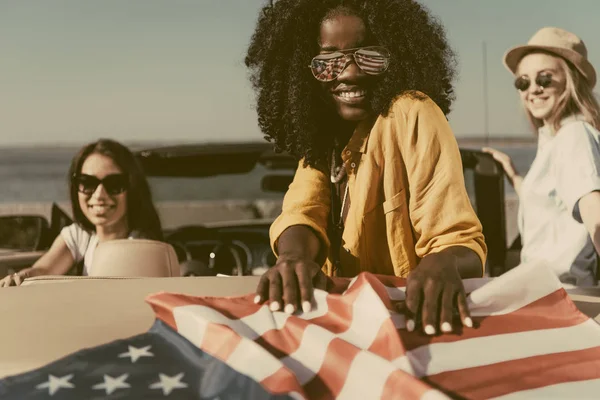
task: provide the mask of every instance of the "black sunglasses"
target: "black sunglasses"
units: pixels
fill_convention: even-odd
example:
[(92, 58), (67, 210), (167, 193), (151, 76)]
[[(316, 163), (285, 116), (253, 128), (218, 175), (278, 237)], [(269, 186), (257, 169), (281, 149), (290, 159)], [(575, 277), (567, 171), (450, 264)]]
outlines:
[(124, 174), (114, 174), (108, 175), (102, 179), (97, 178), (96, 176), (84, 174), (78, 174), (73, 177), (73, 181), (76, 186), (78, 191), (89, 196), (94, 193), (99, 185), (102, 184), (106, 192), (110, 195), (117, 195), (124, 192), (128, 189), (128, 177)]
[[(536, 85), (544, 89), (550, 86), (552, 82), (552, 74), (539, 74), (535, 80)], [(521, 76), (516, 79), (514, 83), (515, 88), (520, 91), (526, 91), (530, 87), (531, 83), (530, 79), (526, 77)]]
[(349, 49), (318, 55), (313, 58), (309, 67), (314, 77), (321, 82), (329, 82), (336, 79), (348, 65), (352, 58), (358, 67), (367, 74), (372, 75), (378, 75), (382, 74), (388, 69), (390, 60), (390, 54), (387, 49), (379, 46), (366, 47)]

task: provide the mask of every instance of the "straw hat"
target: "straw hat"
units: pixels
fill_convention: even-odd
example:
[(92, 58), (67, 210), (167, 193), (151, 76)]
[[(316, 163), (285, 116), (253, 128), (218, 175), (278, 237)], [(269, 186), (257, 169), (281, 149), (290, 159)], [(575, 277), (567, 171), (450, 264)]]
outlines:
[(563, 29), (552, 27), (544, 27), (534, 34), (527, 45), (516, 46), (510, 49), (505, 53), (504, 60), (504, 65), (514, 74), (520, 61), (525, 55), (533, 50), (543, 50), (557, 55), (571, 62), (582, 74), (588, 81), (592, 88), (596, 83), (596, 73), (594, 68), (587, 58), (587, 50), (583, 41), (574, 34)]

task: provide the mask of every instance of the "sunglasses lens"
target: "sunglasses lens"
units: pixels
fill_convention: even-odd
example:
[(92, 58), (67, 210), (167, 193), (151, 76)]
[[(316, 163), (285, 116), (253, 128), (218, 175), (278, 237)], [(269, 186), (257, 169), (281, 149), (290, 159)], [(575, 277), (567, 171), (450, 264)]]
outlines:
[(355, 52), (355, 60), (358, 66), (367, 74), (376, 75), (383, 73), (387, 70), (389, 63), (389, 55), (386, 49), (380, 48), (363, 48), (365, 49), (360, 49)]
[(75, 178), (75, 182), (77, 186), (77, 190), (80, 192), (88, 195), (94, 193), (94, 192), (100, 183), (99, 179), (93, 176), (85, 175), (80, 175)]
[(314, 57), (311, 63), (311, 71), (316, 79), (323, 82), (328, 82), (336, 79), (343, 70), (346, 64), (345, 56), (341, 53), (332, 53), (330, 54), (325, 54)]
[(527, 79), (523, 77), (520, 77), (516, 79), (514, 83), (515, 88), (520, 91), (524, 91), (528, 89), (530, 85), (530, 81)]
[(127, 178), (121, 174), (116, 174), (114, 175), (110, 175), (101, 180), (94, 176), (90, 175), (80, 175), (75, 178), (75, 183), (78, 191), (84, 194), (89, 195), (93, 194), (97, 190), (98, 186), (102, 183), (105, 190), (109, 195), (116, 195), (122, 193), (127, 190), (128, 184)]
[(125, 192), (127, 189), (127, 180), (125, 175), (118, 174), (120, 175), (110, 175), (106, 177), (103, 181), (103, 185), (105, 189), (109, 195), (116, 195)]
[(550, 86), (552, 82), (552, 75), (548, 74), (544, 74), (546, 75), (539, 75), (536, 79), (536, 84), (543, 88), (546, 88)]

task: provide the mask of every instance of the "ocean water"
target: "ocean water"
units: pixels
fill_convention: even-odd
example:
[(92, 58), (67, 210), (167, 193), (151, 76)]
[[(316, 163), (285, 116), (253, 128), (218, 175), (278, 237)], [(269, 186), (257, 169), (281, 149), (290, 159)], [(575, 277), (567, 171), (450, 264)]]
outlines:
[[(71, 159), (79, 148), (59, 147), (61, 148), (0, 148), (0, 203), (61, 202), (68, 201), (67, 173)], [(150, 178), (154, 202), (175, 201), (242, 199), (277, 198), (282, 194), (262, 192), (260, 182), (266, 170), (258, 168), (249, 174), (224, 176), (205, 178)], [(535, 156), (535, 146), (525, 147), (496, 147), (512, 156), (518, 170), (523, 174), (527, 171)], [(513, 191), (507, 182), (506, 187), (507, 194)]]

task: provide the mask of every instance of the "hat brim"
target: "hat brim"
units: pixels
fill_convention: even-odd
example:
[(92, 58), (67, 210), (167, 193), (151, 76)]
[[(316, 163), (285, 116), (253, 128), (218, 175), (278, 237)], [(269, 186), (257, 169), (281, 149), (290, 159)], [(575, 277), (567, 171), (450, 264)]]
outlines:
[(582, 74), (588, 81), (592, 88), (596, 85), (596, 72), (591, 63), (580, 54), (572, 50), (557, 47), (534, 45), (524, 45), (522, 46), (517, 46), (510, 49), (504, 54), (503, 63), (507, 69), (514, 74), (516, 74), (516, 70), (521, 59), (527, 54), (537, 50), (552, 53), (565, 59), (572, 63)]

